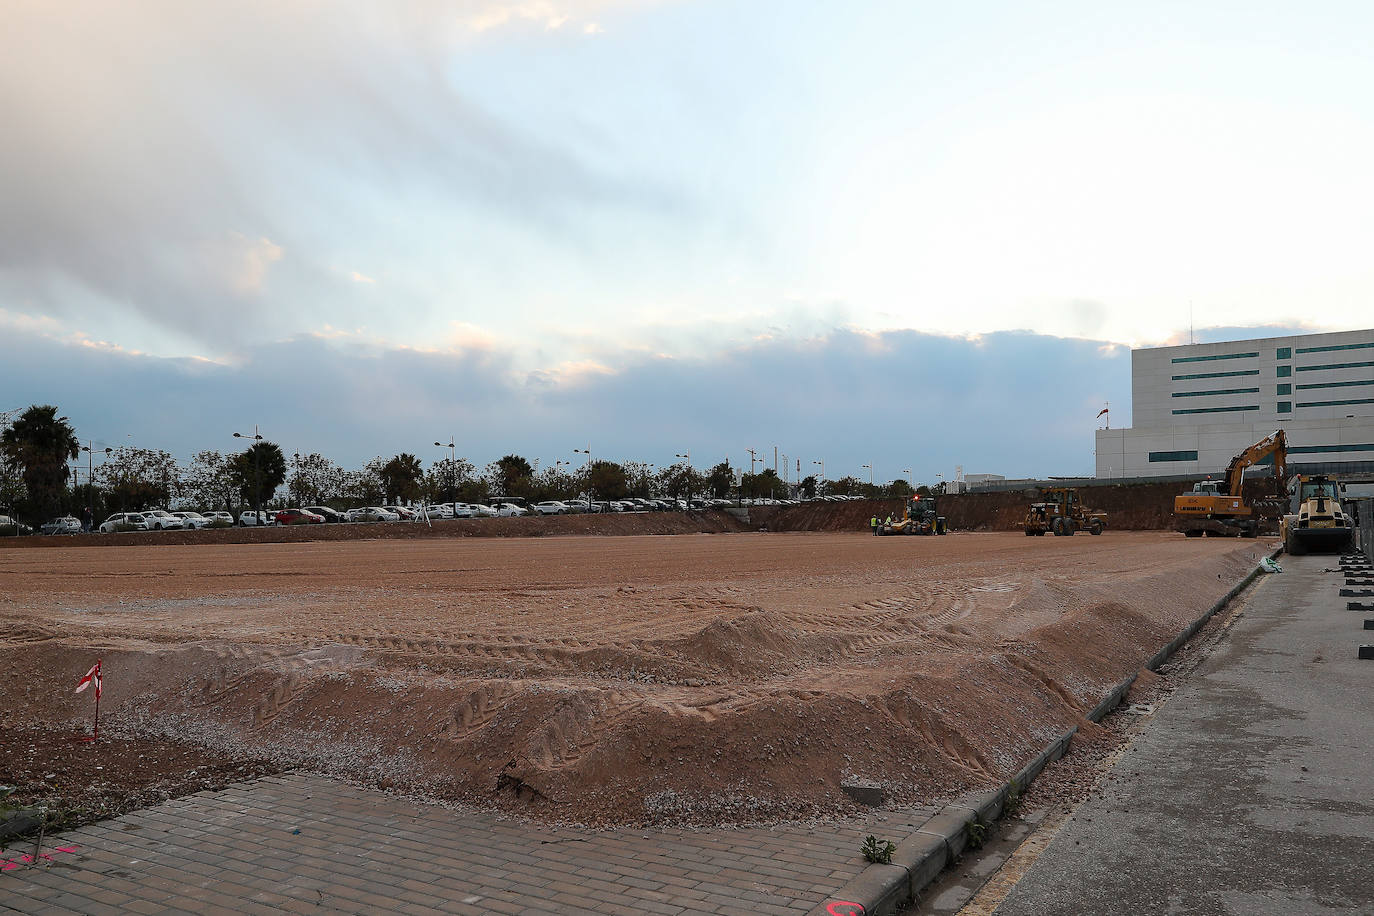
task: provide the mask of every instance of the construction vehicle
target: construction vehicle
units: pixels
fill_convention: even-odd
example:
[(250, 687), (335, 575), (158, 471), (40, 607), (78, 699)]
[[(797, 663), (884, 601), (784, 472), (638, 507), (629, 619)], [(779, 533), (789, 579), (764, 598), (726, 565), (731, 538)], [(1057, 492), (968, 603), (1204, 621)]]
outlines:
[(1104, 511), (1089, 509), (1083, 505), (1077, 489), (1057, 487), (1044, 490), (1041, 495), (1048, 498), (1043, 501), (1032, 503), (1023, 522), (1023, 528), (1027, 536), (1042, 536), (1048, 532), (1058, 536), (1070, 536), (1083, 529), (1095, 536), (1100, 535), (1107, 526), (1107, 515)]
[(1292, 555), (1301, 555), (1313, 551), (1344, 551), (1353, 544), (1354, 526), (1352, 517), (1343, 510), (1341, 504), (1341, 485), (1326, 475), (1298, 476), (1293, 489), (1293, 511), (1283, 517), (1280, 530), (1286, 552)]
[(948, 533), (946, 518), (937, 514), (935, 500), (917, 495), (907, 500), (901, 520), (888, 523), (880, 523), (878, 532), (879, 536), (892, 535), (944, 535)]
[(1178, 527), (1187, 537), (1216, 536), (1240, 536), (1253, 538), (1259, 534), (1261, 517), (1256, 508), (1281, 509), (1281, 502), (1276, 501), (1265, 506), (1252, 506), (1243, 501), (1242, 490), (1245, 470), (1272, 457), (1278, 501), (1285, 499), (1287, 445), (1285, 431), (1281, 428), (1233, 457), (1222, 480), (1210, 479), (1196, 483), (1190, 492), (1176, 495), (1173, 511), (1179, 520)]

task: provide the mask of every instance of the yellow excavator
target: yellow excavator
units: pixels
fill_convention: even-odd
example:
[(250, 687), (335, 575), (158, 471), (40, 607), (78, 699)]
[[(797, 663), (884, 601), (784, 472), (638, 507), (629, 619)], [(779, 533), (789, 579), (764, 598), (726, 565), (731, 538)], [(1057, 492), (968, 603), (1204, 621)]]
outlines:
[(1187, 537), (1216, 536), (1232, 536), (1255, 537), (1259, 534), (1260, 519), (1253, 507), (1244, 501), (1242, 491), (1245, 470), (1273, 456), (1278, 501), (1286, 498), (1287, 458), (1286, 436), (1284, 430), (1279, 429), (1235, 456), (1229, 464), (1223, 480), (1205, 480), (1194, 485), (1191, 492), (1180, 494), (1175, 498), (1174, 513), (1179, 519), (1178, 527)]
[(1295, 512), (1284, 516), (1280, 531), (1286, 552), (1292, 555), (1300, 555), (1312, 551), (1341, 551), (1349, 548), (1353, 542), (1354, 526), (1352, 517), (1341, 509), (1341, 485), (1328, 477), (1320, 475), (1308, 476), (1298, 476), (1294, 490)]

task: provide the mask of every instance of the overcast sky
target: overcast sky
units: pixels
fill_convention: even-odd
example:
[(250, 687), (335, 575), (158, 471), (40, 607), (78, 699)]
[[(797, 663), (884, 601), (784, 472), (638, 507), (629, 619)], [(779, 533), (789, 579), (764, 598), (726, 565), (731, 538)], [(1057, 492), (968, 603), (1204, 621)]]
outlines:
[(54, 401), (92, 438), (189, 451), (233, 445), (226, 432), (258, 421), (273, 438), (350, 463), (423, 446), (454, 431), (479, 465), (513, 448), (551, 461), (589, 443), (608, 456), (662, 462), (691, 447), (697, 464), (779, 447), (839, 475), (876, 461), (880, 477), (980, 469), (1016, 475), (1091, 471), (1093, 414), (1110, 399), (1115, 426), (1129, 422), (1129, 347), (1185, 340), (1189, 322), (1254, 334), (1370, 326), (1374, 238), (1374, 63), (1366, 49), (1374, 8), (1358, 3), (891, 3), (544, 0), (325, 4), (287, 0), (68, 4), (10, 2), (0, 36), (0, 409)]

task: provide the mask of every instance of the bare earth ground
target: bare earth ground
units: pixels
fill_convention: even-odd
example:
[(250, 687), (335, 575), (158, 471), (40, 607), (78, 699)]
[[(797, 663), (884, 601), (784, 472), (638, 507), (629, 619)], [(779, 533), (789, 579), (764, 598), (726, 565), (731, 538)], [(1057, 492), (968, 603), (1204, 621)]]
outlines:
[(1105, 692), (1227, 590), (1268, 547), (1257, 541), (1187, 540), (1177, 534), (1108, 532), (1104, 537), (1028, 538), (1016, 533), (880, 539), (861, 534), (753, 534), (32, 549), (0, 552), (0, 698), (10, 725), (79, 727), (91, 704), (71, 688), (97, 655), (104, 659), (103, 733), (129, 740), (174, 742), (357, 778), (435, 797), (581, 822), (748, 822), (839, 813), (850, 805), (839, 784), (852, 779), (881, 785), (895, 802), (925, 802), (1006, 777), (1072, 723)]

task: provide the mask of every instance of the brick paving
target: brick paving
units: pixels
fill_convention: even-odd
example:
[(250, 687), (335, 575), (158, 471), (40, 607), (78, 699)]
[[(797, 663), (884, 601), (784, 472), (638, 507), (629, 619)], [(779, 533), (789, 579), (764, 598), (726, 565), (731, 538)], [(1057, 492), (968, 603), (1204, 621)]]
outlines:
[[(859, 847), (869, 833), (901, 843), (939, 810), (936, 806), (876, 812), (863, 818), (822, 825), (740, 829), (619, 829), (602, 831), (533, 825), (493, 815), (420, 804), (316, 776), (292, 773), (189, 796), (49, 838), (44, 849), (51, 857), (0, 872), (0, 910), (33, 913), (297, 913), (318, 911), (486, 914), (787, 914), (808, 912), (865, 868)], [(0, 856), (16, 864), (25, 850), (13, 846)]]

